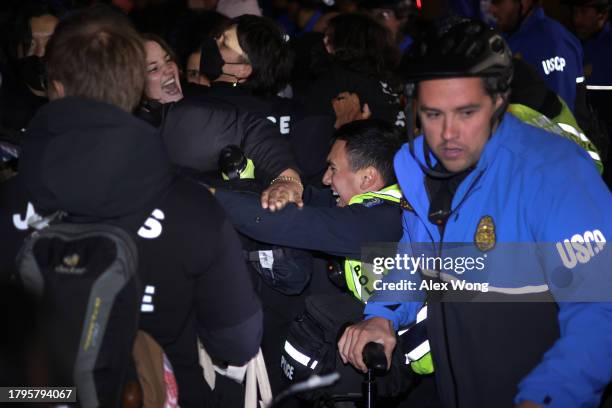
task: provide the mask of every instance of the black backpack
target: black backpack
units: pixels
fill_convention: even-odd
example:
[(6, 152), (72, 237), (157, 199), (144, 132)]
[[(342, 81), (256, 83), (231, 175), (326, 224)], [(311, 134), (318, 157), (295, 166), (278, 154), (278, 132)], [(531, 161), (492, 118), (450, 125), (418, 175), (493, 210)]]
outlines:
[(39, 333), (42, 352), (47, 359), (48, 367), (46, 374), (49, 386), (76, 386), (78, 398), (82, 407), (120, 406), (120, 399), (131, 357), (132, 348), (139, 321), (139, 305), (142, 294), (142, 286), (137, 275), (138, 253), (134, 240), (129, 233), (118, 227), (106, 224), (57, 222), (35, 231), (26, 239), (17, 258), (18, 276), (25, 289), (36, 294), (42, 322)]

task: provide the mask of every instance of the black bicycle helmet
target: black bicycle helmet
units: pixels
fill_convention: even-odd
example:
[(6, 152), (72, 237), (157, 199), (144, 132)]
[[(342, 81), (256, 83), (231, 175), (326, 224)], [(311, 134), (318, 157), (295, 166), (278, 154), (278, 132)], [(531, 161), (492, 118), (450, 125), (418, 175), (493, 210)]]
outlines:
[(449, 18), (428, 33), (420, 40), (411, 47), (401, 64), (401, 71), (407, 81), (413, 83), (429, 79), (461, 77), (490, 77), (499, 78), (497, 91), (504, 92), (509, 89), (512, 78), (512, 54), (506, 42), (499, 33), (482, 22), (461, 18)]

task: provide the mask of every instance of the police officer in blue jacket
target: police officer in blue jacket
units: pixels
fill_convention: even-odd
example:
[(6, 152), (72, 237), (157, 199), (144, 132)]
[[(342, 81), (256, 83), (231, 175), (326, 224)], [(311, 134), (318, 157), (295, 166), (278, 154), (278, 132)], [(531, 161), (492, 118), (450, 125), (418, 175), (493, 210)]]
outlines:
[(611, 4), (609, 0), (570, 0), (573, 28), (575, 33), (582, 42), (584, 53), (584, 72), (587, 85), (591, 85), (608, 86), (612, 91), (612, 32), (609, 21), (609, 10)]
[[(612, 100), (612, 30), (609, 20), (609, 13), (612, 2), (608, 0), (567, 0), (571, 8), (573, 30), (582, 43), (584, 54), (583, 64), (587, 91), (587, 99), (589, 103), (597, 113), (599, 118), (604, 122), (608, 135), (612, 134), (612, 119), (608, 113)], [(604, 178), (610, 187), (612, 184), (612, 171), (607, 169), (604, 164)], [(608, 156), (606, 163), (610, 163), (612, 159)]]
[[(586, 154), (574, 144), (518, 120), (505, 112), (512, 73), (510, 50), (501, 36), (481, 23), (466, 21), (441, 28), (414, 48), (405, 72), (410, 84), (415, 84), (417, 109), (424, 135), (409, 140), (395, 156), (395, 169), (401, 189), (411, 208), (403, 211), (403, 245), (414, 258), (418, 242), (442, 254), (451, 253), (449, 243), (462, 243), (464, 248), (491, 260), (500, 255), (505, 261), (481, 273), (464, 273), (456, 267), (419, 267), (418, 279), (430, 285), (419, 293), (428, 299), (427, 328), (436, 377), (437, 393), (444, 407), (597, 407), (605, 387), (612, 379), (612, 310), (610, 280), (607, 276), (611, 254), (605, 242), (612, 232), (609, 210), (612, 206), (612, 197)], [(342, 359), (365, 371), (361, 355), (364, 345), (373, 340), (383, 344), (388, 358), (396, 343), (393, 330), (414, 320), (421, 303), (412, 299), (409, 290), (394, 298), (381, 291), (365, 305), (365, 320), (346, 329), (338, 344)], [(487, 280), (480, 289), (463, 291), (462, 302), (436, 302), (436, 288), (461, 280)], [(563, 287), (587, 286), (590, 294), (603, 287), (597, 302), (586, 301), (589, 295), (565, 296)], [(513, 247), (523, 250), (506, 257)], [(578, 264), (594, 267), (586, 273)], [(450, 291), (437, 293), (444, 296), (456, 294)], [(575, 251), (584, 252), (579, 262)], [(586, 247), (597, 246), (591, 254)], [(549, 251), (547, 245), (560, 252)]]
[(533, 65), (547, 82), (548, 86), (564, 100), (573, 112), (576, 98), (577, 85), (584, 81), (582, 69), (582, 48), (578, 40), (558, 22), (546, 16), (538, 0), (492, 0), (490, 10), (497, 21), (497, 26), (504, 34), (513, 53)]

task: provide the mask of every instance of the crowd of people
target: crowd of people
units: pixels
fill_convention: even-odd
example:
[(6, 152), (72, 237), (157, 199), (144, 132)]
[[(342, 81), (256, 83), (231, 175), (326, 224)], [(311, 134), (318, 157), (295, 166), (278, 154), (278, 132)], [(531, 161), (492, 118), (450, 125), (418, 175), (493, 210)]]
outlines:
[[(570, 0), (562, 5), (572, 14), (568, 28), (547, 15), (539, 0), (492, 0), (487, 7), (448, 0), (439, 15), (423, 19), (419, 5), (404, 0), (166, 1), (32, 1), (3, 3), (0, 58), (0, 286), (5, 299), (0, 313), (9, 323), (29, 318), (32, 327), (9, 324), (0, 360), (12, 373), (0, 375), (0, 385), (66, 385), (66, 353), (56, 352), (79, 342), (71, 330), (46, 336), (53, 307), (40, 316), (30, 302), (31, 266), (14, 262), (31, 231), (61, 213), (65, 223), (106, 223), (129, 233), (138, 250), (136, 295), (111, 299), (114, 320), (132, 302), (140, 307), (136, 328), (103, 332), (95, 382), (97, 406), (241, 406), (246, 365), (262, 351), (274, 396), (296, 380), (294, 372), (344, 364), (341, 392), (359, 392), (365, 345), (381, 343), (389, 366), (401, 364), (405, 371), (390, 370), (388, 376), (406, 376), (410, 381), (394, 381), (393, 395), (382, 395), (386, 407), (597, 407), (612, 403), (612, 279), (608, 276), (612, 257), (605, 240), (612, 235), (609, 146), (612, 66), (608, 0)], [(382, 275), (370, 271), (373, 243), (391, 244), (395, 255), (418, 257), (429, 251), (440, 259), (461, 249), (504, 261), (487, 270), (486, 279), (454, 268), (421, 266), (408, 274), (387, 265)], [(319, 295), (337, 301), (336, 319), (344, 323), (332, 334), (334, 352), (315, 357), (286, 337)], [(144, 336), (161, 351), (159, 383), (146, 378), (136, 346)], [(44, 285), (43, 305), (54, 299), (73, 305), (57, 285)], [(481, 289), (435, 291), (459, 280), (482, 284)], [(91, 405), (91, 388), (77, 390), (82, 403)], [(299, 395), (281, 406), (312, 406)], [(494, 27), (482, 21), (485, 12), (495, 19)], [(401, 284), (405, 291), (384, 290)]]

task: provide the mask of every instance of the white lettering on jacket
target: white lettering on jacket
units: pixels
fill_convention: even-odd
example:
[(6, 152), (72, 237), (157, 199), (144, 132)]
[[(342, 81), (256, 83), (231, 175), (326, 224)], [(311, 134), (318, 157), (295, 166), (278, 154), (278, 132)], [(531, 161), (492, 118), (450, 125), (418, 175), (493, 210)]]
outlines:
[(141, 308), (141, 312), (144, 313), (151, 313), (155, 310), (153, 302), (153, 298), (155, 294), (155, 286), (147, 285), (145, 288), (144, 294), (142, 299)]
[(150, 217), (146, 220), (144, 224), (138, 231), (138, 235), (146, 239), (154, 239), (160, 236), (163, 230), (162, 225), (159, 221), (164, 220), (165, 216), (163, 212), (159, 209), (155, 209), (152, 213)]
[(542, 60), (542, 64), (545, 74), (548, 75), (554, 71), (564, 72), (563, 71), (566, 64), (565, 59), (561, 57), (556, 56), (549, 59)]
[(278, 123), (279, 125), (279, 130), (281, 134), (289, 134), (290, 132), (290, 123), (291, 117), (289, 116), (281, 116), (278, 121), (275, 117), (271, 116), (270, 116), (266, 118), (275, 124)]
[(556, 246), (562, 262), (564, 266), (570, 269), (575, 267), (579, 263), (584, 264), (600, 252), (604, 248), (606, 241), (605, 237), (601, 231), (597, 229), (592, 231), (587, 231), (582, 234), (576, 234), (571, 237), (571, 239), (565, 239), (562, 243), (557, 241)]
[(290, 365), (282, 354), (281, 356), (281, 367), (285, 375), (289, 380), (293, 380), (293, 376), (294, 368), (291, 364)]
[(34, 206), (28, 201), (25, 217), (21, 216), (22, 215), (18, 213), (13, 215), (13, 223), (16, 228), (20, 230), (28, 230), (28, 225), (27, 221), (33, 216), (39, 215), (35, 211)]

